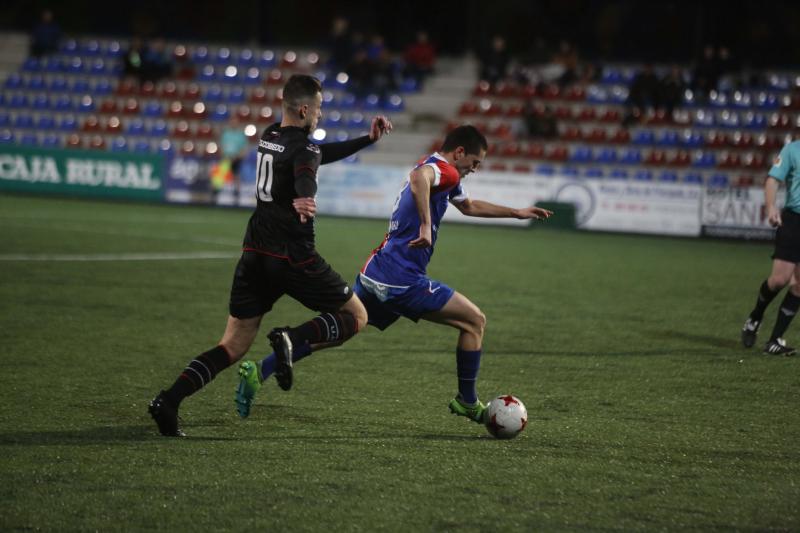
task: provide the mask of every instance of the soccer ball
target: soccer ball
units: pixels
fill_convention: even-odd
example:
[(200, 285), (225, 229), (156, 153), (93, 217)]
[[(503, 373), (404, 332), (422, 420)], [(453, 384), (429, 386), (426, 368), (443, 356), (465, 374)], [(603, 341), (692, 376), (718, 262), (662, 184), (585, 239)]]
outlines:
[(485, 424), (489, 433), (499, 439), (510, 439), (516, 437), (519, 433), (523, 431), (527, 424), (527, 411), (523, 403), (516, 397), (512, 395), (502, 395), (493, 399), (487, 406), (485, 417)]

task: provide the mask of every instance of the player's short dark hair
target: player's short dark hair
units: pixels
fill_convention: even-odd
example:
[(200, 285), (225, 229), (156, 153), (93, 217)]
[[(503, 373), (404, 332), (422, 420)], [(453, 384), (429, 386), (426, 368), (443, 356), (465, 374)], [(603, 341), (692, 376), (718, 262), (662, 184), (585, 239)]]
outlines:
[(488, 144), (485, 137), (475, 126), (469, 125), (463, 125), (457, 127), (448, 133), (443, 143), (441, 150), (445, 152), (453, 151), (460, 146), (464, 148), (465, 152), (469, 154), (478, 155), (481, 149), (485, 151), (488, 150)]
[(295, 74), (289, 78), (283, 88), (283, 102), (290, 107), (295, 107), (300, 105), (300, 101), (304, 99), (313, 98), (316, 94), (322, 90), (321, 82), (315, 77), (309, 75)]

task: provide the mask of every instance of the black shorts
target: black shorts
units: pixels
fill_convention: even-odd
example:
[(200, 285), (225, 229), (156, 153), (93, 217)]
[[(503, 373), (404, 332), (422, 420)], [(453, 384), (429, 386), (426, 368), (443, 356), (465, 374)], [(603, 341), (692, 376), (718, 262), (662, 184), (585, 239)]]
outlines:
[(782, 224), (776, 231), (774, 252), (772, 258), (778, 259), (797, 264), (800, 263), (800, 214), (790, 210), (784, 209), (781, 214)]
[(250, 251), (244, 251), (236, 267), (230, 297), (229, 309), (231, 316), (242, 319), (260, 316), (272, 309), (274, 303), (283, 295), (287, 294), (308, 308), (320, 312), (333, 312), (341, 308), (352, 296), (351, 289), (338, 273), (318, 254), (303, 262), (293, 263), (286, 258)]

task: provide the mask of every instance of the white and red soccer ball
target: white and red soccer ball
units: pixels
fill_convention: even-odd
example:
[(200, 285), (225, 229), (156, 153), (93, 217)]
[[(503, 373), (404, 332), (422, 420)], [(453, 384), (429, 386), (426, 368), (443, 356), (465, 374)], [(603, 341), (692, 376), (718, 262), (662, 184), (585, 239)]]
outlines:
[(523, 403), (516, 397), (512, 395), (502, 395), (493, 399), (487, 406), (485, 417), (485, 424), (487, 429), (490, 434), (499, 439), (510, 439), (516, 437), (519, 433), (523, 431), (527, 424), (527, 411)]

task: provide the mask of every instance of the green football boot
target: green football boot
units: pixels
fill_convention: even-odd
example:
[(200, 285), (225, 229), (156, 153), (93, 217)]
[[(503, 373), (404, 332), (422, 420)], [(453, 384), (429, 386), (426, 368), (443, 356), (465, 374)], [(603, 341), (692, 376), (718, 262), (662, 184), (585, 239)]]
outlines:
[(484, 415), (487, 407), (478, 400), (473, 404), (470, 405), (463, 402), (460, 393), (449, 404), (449, 408), (452, 413), (457, 415), (466, 417), (475, 422), (480, 424), (484, 424)]
[(261, 387), (260, 370), (259, 365), (251, 361), (245, 361), (240, 364), (238, 372), (239, 376), (239, 383), (236, 390), (235, 401), (238, 413), (241, 418), (246, 418), (249, 416), (252, 403), (256, 394)]

